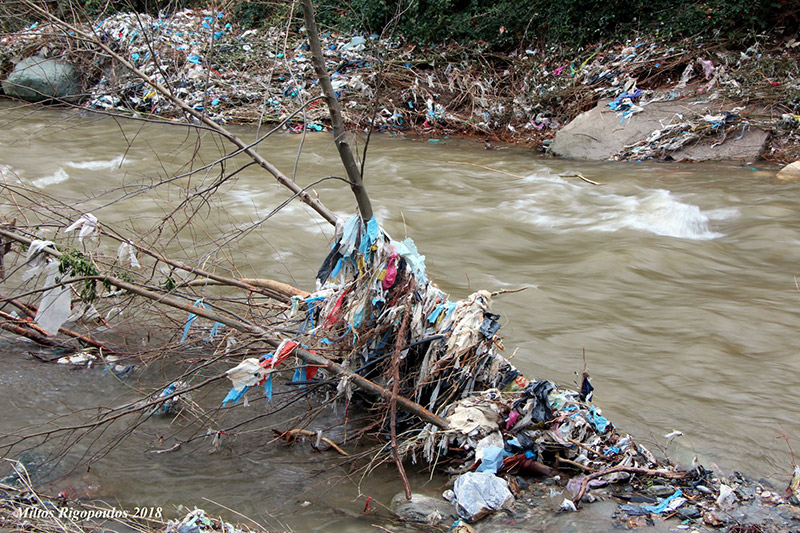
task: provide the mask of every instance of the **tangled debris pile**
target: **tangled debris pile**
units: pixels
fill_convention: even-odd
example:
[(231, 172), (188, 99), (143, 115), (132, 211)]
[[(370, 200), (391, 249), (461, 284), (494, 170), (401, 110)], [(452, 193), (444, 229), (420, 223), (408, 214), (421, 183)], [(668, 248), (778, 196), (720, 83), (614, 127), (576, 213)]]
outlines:
[[(457, 476), (452, 490), (445, 491), (460, 518), (472, 523), (500, 509), (512, 509), (518, 487), (514, 476), (556, 478), (574, 495), (562, 502), (562, 509), (575, 511), (580, 501), (594, 501), (596, 489), (624, 481), (630, 486), (648, 486), (647, 480), (662, 478), (672, 482), (654, 498), (626, 498), (631, 502), (619, 508), (629, 516), (676, 515), (684, 519), (718, 525), (732, 520), (725, 510), (740, 498), (730, 484), (698, 465), (687, 471), (656, 457), (629, 435), (621, 435), (592, 402), (593, 388), (585, 371), (580, 391), (567, 390), (549, 381), (529, 381), (502, 354), (499, 316), (491, 312), (492, 294), (482, 290), (454, 303), (426, 277), (424, 260), (411, 239), (396, 241), (383, 231), (374, 217), (364, 225), (357, 214), (338, 224), (335, 241), (317, 274), (318, 290), (307, 297), (292, 298), (298, 335), (261, 360), (247, 359), (228, 372), (233, 388), (224, 401), (239, 401), (252, 386), (263, 384), (268, 398), (272, 391), (272, 376), (297, 346), (305, 346), (389, 389), (396, 384), (399, 395), (412, 399), (447, 421), (447, 428), (408, 417), (397, 421), (400, 453)], [(318, 370), (296, 361), (293, 381), (300, 385), (313, 383)], [(358, 396), (347, 376), (336, 383), (336, 391), (349, 402)], [(376, 411), (376, 423), (387, 434), (392, 423), (385, 408)], [(776, 497), (768, 503), (785, 503)], [(639, 501), (650, 505), (633, 506)]]
[[(625, 121), (651, 104), (703, 96), (708, 108), (672, 121), (616, 156), (625, 160), (660, 157), (710, 134), (719, 139), (741, 136), (746, 129), (758, 127), (774, 135), (766, 156), (778, 160), (792, 160), (800, 138), (800, 77), (797, 65), (798, 41), (772, 42), (765, 37), (744, 51), (730, 51), (718, 44), (695, 41), (668, 43), (644, 38), (624, 43), (604, 43), (592, 49), (571, 49), (554, 45), (486, 57), (453, 44), (442, 46), (404, 45), (392, 39), (328, 32), (321, 35), (326, 61), (337, 94), (344, 104), (344, 120), (352, 126), (435, 135), (463, 133), (546, 146), (557, 130), (605, 98)], [(304, 28), (290, 22), (285, 28), (273, 27), (245, 30), (223, 11), (186, 10), (154, 17), (145, 14), (118, 13), (87, 27), (138, 68), (165, 85), (191, 107), (220, 122), (280, 122), (306, 103), (305, 115), (286, 125), (288, 129), (320, 131), (328, 127), (327, 109), (314, 99), (321, 93), (311, 62)], [(34, 53), (83, 65), (87, 80), (86, 106), (181, 119), (180, 109), (122, 68), (113, 66), (94, 47), (76, 46), (73, 36), (50, 24), (35, 24), (18, 33), (0, 37), (0, 66), (7, 71), (16, 60)]]

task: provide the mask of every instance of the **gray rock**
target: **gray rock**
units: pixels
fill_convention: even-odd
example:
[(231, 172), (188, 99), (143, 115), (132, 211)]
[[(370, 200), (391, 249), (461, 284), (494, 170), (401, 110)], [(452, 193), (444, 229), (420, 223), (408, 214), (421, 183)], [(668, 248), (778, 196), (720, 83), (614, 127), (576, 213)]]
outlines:
[(457, 518), (452, 504), (443, 499), (431, 497), (419, 494), (412, 494), (412, 500), (407, 500), (403, 491), (394, 496), (390, 505), (391, 510), (399, 517), (404, 520), (414, 522), (421, 522), (433, 525), (443, 522), (450, 524)]
[[(623, 121), (608, 105), (611, 100), (601, 100), (595, 108), (581, 114), (561, 129), (548, 149), (548, 153), (565, 158), (592, 160), (605, 160), (613, 158), (627, 147), (633, 145), (649, 137), (654, 131), (662, 129), (666, 125), (679, 121), (678, 114), (703, 113), (708, 104), (702, 105), (700, 100), (687, 99), (651, 103), (644, 106), (641, 112), (634, 114)], [(732, 135), (719, 145), (711, 146), (720, 141), (714, 137), (699, 140), (691, 139), (679, 150), (667, 152), (676, 160), (754, 160), (758, 158), (768, 136), (766, 132), (754, 127), (748, 127), (741, 139)]]
[(675, 492), (675, 488), (669, 485), (653, 485), (647, 489), (647, 492), (655, 496), (660, 497), (667, 497), (671, 495)]
[(37, 55), (20, 61), (2, 84), (3, 89), (6, 95), (32, 102), (48, 102), (61, 100), (70, 103), (78, 103), (80, 99), (81, 87), (81, 74), (75, 66), (64, 61), (47, 59)]

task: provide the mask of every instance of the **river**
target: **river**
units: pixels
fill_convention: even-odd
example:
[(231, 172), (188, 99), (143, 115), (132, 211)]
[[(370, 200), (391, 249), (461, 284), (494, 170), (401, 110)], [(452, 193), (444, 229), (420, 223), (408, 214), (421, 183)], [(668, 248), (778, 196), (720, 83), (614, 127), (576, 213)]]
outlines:
[[(494, 311), (501, 313), (506, 351), (525, 375), (573, 387), (586, 359), (596, 389), (595, 402), (619, 429), (683, 462), (693, 459), (769, 480), (782, 488), (791, 470), (791, 455), (783, 434), (796, 446), (800, 421), (800, 359), (796, 351), (800, 294), (795, 278), (800, 264), (800, 184), (778, 183), (769, 165), (582, 162), (551, 159), (517, 148), (486, 151), (482, 142), (451, 139), (424, 140), (374, 134), (369, 143), (365, 180), (379, 220), (394, 238), (411, 236), (427, 259), (428, 276), (456, 300), (478, 289), (528, 289), (496, 297)], [(179, 126), (141, 123), (67, 111), (27, 108), (1, 103), (0, 162), (4, 178), (49, 195), (79, 213), (92, 212), (102, 223), (133, 236), (150, 233), (161, 218), (176, 207), (189, 188), (211, 183), (217, 174), (200, 174), (155, 187), (156, 182), (180, 170), (193, 155), (206, 164), (220, 157), (223, 146), (211, 133), (194, 134)], [(354, 479), (334, 485), (344, 471), (321, 474), (321, 456), (306, 448), (270, 447), (246, 454), (144, 454), (139, 444), (125, 444), (94, 466), (91, 483), (103, 485), (102, 496), (117, 505), (212, 506), (204, 497), (254, 516), (274, 528), (339, 530), (369, 527)], [(4, 333), (0, 431), (10, 432), (37, 420), (127, 394), (118, 383), (99, 371), (77, 371), (32, 360), (17, 340)], [(243, 277), (271, 277), (308, 289), (331, 241), (332, 228), (296, 201), (224, 249)], [(190, 260), (215, 249), (217, 240), (264, 218), (289, 195), (265, 173), (251, 166), (218, 189), (211, 204), (166, 248), (175, 259)], [(308, 134), (297, 162), (297, 181), (301, 186), (321, 177), (343, 173), (330, 134)], [(302, 136), (278, 132), (260, 145), (259, 152), (287, 173), (292, 171)], [(347, 187), (332, 179), (313, 187), (323, 203), (341, 215), (353, 213), (354, 203)], [(366, 480), (360, 491), (384, 503), (402, 488), (389, 468)], [(16, 217), (14, 202), (26, 203), (3, 190), (2, 215)], [(420, 474), (411, 481), (433, 494), (441, 488)], [(675, 429), (684, 434), (667, 446), (664, 436)], [(236, 127), (247, 140), (256, 137), (253, 127)], [(599, 183), (595, 185), (573, 176), (578, 173)], [(160, 429), (141, 427), (148, 436)]]

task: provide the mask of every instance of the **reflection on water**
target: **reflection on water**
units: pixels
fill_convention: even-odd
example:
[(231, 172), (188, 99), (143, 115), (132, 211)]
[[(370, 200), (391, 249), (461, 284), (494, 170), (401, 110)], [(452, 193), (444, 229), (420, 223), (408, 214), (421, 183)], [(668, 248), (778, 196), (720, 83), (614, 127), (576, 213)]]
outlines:
[[(544, 159), (523, 150), (485, 151), (480, 143), (451, 140), (442, 145), (378, 135), (370, 141), (366, 180), (378, 217), (394, 237), (412, 236), (427, 258), (430, 277), (457, 299), (476, 289), (530, 288), (497, 298), (495, 311), (502, 313), (507, 350), (519, 349), (514, 361), (527, 375), (573, 385), (585, 354), (596, 388), (595, 401), (618, 427), (656, 448), (673, 429), (686, 435), (667, 450), (683, 459), (699, 458), (781, 483), (790, 468), (790, 453), (777, 437), (788, 432), (796, 445), (800, 423), (800, 362), (794, 343), (800, 318), (795, 277), (800, 259), (800, 184), (777, 184), (771, 170), (739, 166), (576, 162)], [(22, 116), (9, 112), (0, 134), (0, 160), (6, 180), (23, 180), (73, 207), (72, 217), (89, 210), (103, 223), (129, 235), (150, 231), (192, 188), (212, 185), (220, 176), (214, 168), (153, 189), (157, 180), (188, 169), (187, 162), (195, 151), (200, 165), (220, 158), (222, 146), (207, 133), (199, 140), (178, 127), (124, 123), (54, 111), (39, 111)], [(127, 502), (195, 502), (197, 494), (263, 515), (265, 508), (291, 525), (302, 523), (323, 530), (334, 516), (342, 527), (365, 527), (356, 488), (330, 492), (331, 477), (314, 470), (319, 457), (308, 449), (276, 450), (274, 444), (242, 457), (199, 454), (144, 455), (135, 445), (114, 453), (112, 463), (95, 467), (116, 490), (113, 497)], [(208, 210), (193, 221), (192, 240), (171, 242), (166, 251), (180, 260), (185, 253), (214, 254), (215, 247), (198, 239), (241, 235), (230, 248), (242, 276), (274, 277), (309, 289), (332, 235), (331, 228), (298, 202), (268, 217), (288, 195), (269, 176), (251, 167), (221, 185), (215, 197), (224, 209)], [(35, 405), (40, 417), (63, 405), (94, 405), (98, 394), (119, 394), (115, 382), (55, 367), (24, 364), (18, 354), (0, 397), (15, 406), (1, 424), (19, 427)], [(296, 176), (301, 185), (330, 174), (342, 174), (329, 134), (306, 137)], [(276, 134), (259, 147), (260, 153), (288, 172), (293, 167), (300, 137)], [(344, 215), (354, 211), (350, 193), (339, 181), (326, 181), (313, 188), (327, 206)], [(389, 468), (362, 487), (385, 498), (401, 489)], [(13, 394), (33, 381), (48, 394), (40, 398)], [(594, 185), (569, 176), (578, 172), (602, 184)], [(9, 197), (3, 196), (3, 214), (13, 216)], [(438, 478), (422, 489), (438, 492)], [(246, 160), (228, 161), (229, 173)], [(241, 128), (241, 134), (251, 139), (255, 132)]]

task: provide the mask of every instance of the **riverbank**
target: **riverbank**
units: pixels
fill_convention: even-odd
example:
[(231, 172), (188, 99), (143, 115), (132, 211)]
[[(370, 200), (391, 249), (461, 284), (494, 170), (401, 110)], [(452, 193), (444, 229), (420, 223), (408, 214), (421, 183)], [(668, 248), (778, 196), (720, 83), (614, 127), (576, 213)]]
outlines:
[[(579, 48), (552, 45), (501, 54), (456, 45), (425, 46), (368, 36), (325, 33), (321, 37), (335, 89), (344, 105), (344, 118), (350, 128), (423, 135), (433, 140), (452, 135), (468, 135), (485, 140), (488, 149), (496, 143), (520, 144), (544, 151), (565, 125), (578, 123), (585, 113), (602, 111), (622, 127), (640, 123), (658, 106), (671, 105), (615, 145), (584, 130), (576, 131), (578, 141), (593, 138), (604, 148), (598, 154), (558, 150), (568, 157), (623, 160), (681, 159), (686, 148), (702, 145), (710, 148), (687, 159), (764, 159), (784, 163), (800, 159), (800, 42), (757, 38), (744, 50), (727, 43), (696, 40), (664, 42), (643, 37)], [(296, 22), (277, 27), (244, 30), (225, 12), (186, 10), (167, 16), (121, 13), (84, 26), (136, 67), (170, 89), (182, 102), (221, 123), (278, 124), (291, 131), (328, 129), (327, 111), (311, 63), (303, 27)], [(0, 39), (0, 66), (5, 78), (19, 60), (36, 55), (65, 61), (78, 67), (82, 84), (81, 105), (94, 110), (147, 116), (167, 120), (184, 120), (180, 108), (123, 68), (113, 65), (105, 53), (50, 24), (41, 23)], [(755, 132), (759, 133), (745, 150), (732, 156), (723, 150)], [(14, 94), (13, 84), (5, 84), (7, 93)]]

